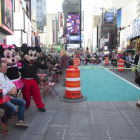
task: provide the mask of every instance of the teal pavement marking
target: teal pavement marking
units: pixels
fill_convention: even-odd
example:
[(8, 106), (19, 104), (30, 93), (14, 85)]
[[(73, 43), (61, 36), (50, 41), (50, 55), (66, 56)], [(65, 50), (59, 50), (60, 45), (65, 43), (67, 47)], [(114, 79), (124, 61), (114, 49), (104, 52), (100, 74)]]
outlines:
[[(114, 75), (108, 71), (104, 69), (92, 69), (80, 68), (81, 72), (81, 85), (82, 95), (88, 96), (87, 97), (87, 101), (138, 101), (138, 100), (140, 96), (140, 90), (135, 87), (131, 85), (125, 81)], [(102, 67), (98, 65), (91, 65), (93, 66), (88, 65), (88, 67)]]

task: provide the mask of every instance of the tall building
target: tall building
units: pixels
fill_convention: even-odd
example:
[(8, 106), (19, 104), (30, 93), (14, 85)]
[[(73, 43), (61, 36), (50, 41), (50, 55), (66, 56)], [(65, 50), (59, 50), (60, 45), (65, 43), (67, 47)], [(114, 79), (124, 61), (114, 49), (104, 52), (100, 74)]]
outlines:
[(102, 7), (106, 9), (109, 9), (113, 7), (117, 9), (121, 8), (121, 7), (130, 2), (134, 0), (102, 0)]
[(134, 17), (135, 15), (134, 19), (138, 18), (139, 16), (140, 18), (140, 0), (134, 0)]
[(47, 12), (46, 8), (47, 10), (46, 5), (46, 0), (33, 0), (31, 4), (31, 9), (34, 10), (36, 16), (36, 20), (37, 30), (38, 32), (43, 33), (44, 32), (43, 29), (45, 25), (46, 27), (46, 18)]
[(47, 41), (48, 39), (47, 43), (47, 47), (48, 47), (54, 44), (57, 44), (57, 34), (56, 36), (57, 32), (56, 24), (57, 22), (57, 14), (55, 13), (49, 13), (51, 14), (47, 14)]

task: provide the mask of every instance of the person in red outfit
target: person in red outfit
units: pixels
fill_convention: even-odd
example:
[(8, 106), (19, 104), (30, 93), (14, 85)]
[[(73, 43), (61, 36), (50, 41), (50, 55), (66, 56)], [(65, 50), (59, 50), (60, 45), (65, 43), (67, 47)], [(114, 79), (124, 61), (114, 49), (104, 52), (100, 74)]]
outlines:
[(22, 91), (23, 95), (23, 98), (26, 102), (26, 109), (29, 108), (31, 100), (31, 96), (32, 96), (35, 103), (37, 107), (41, 112), (45, 112), (47, 110), (44, 107), (45, 105), (42, 101), (38, 84), (39, 84), (39, 78), (37, 76), (37, 70), (38, 68), (42, 69), (46, 69), (49, 67), (45, 64), (46, 63), (42, 64), (38, 61), (36, 61), (37, 59), (37, 52), (41, 52), (41, 51), (40, 47), (27, 47), (26, 43), (21, 46), (21, 50), (24, 54), (24, 60), (19, 61), (22, 63), (21, 74), (23, 79), (24, 85), (24, 87)]

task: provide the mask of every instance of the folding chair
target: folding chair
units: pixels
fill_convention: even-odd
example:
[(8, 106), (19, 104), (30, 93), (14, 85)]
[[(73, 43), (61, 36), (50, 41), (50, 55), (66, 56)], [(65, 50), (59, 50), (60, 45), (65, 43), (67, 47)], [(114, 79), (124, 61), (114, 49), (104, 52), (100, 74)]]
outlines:
[(56, 94), (57, 95), (58, 95), (55, 89), (54, 88), (57, 83), (58, 83), (59, 75), (60, 74), (53, 74), (52, 76), (52, 80), (49, 82), (44, 83), (44, 85), (43, 85), (47, 90), (44, 94), (44, 98), (48, 92), (53, 98), (53, 94), (52, 96), (51, 92), (53, 89)]
[(63, 79), (62, 74), (59, 74), (58, 81), (59, 82)]

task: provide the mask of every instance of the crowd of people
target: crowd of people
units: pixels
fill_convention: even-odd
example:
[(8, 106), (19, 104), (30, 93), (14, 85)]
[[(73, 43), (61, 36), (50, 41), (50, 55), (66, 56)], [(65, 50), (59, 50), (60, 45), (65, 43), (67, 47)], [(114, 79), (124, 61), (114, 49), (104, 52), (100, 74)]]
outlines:
[[(1, 57), (0, 62), (0, 75), (1, 77), (0, 82), (3, 92), (3, 96), (6, 95), (11, 97), (10, 101), (4, 104), (0, 105), (0, 108), (4, 109), (5, 106), (7, 112), (1, 117), (0, 126), (1, 130), (7, 131), (8, 129), (7, 124), (6, 126), (7, 121), (11, 118), (14, 113), (16, 113), (18, 117), (18, 123), (15, 124), (16, 126), (26, 128), (29, 126), (24, 123), (24, 114), (26, 110), (30, 107), (31, 97), (32, 96), (35, 103), (40, 112), (44, 112), (46, 111), (45, 107), (45, 103), (43, 103), (41, 98), (42, 86), (42, 82), (46, 82), (53, 74), (57, 74), (62, 75), (63, 79), (63, 83), (62, 87), (66, 85), (66, 71), (70, 65), (74, 65), (73, 59), (80, 58), (80, 64), (86, 65), (89, 63), (98, 64), (105, 60), (107, 56), (113, 65), (113, 67), (117, 67), (117, 63), (119, 59), (123, 59), (125, 64), (126, 68), (130, 68), (131, 64), (138, 65), (139, 61), (140, 51), (134, 56), (130, 53), (122, 53), (124, 54), (113, 52), (115, 53), (105, 54), (100, 52), (96, 53), (89, 53), (87, 50), (86, 52), (82, 50), (76, 51), (70, 56), (65, 50), (62, 50), (61, 53), (47, 54), (41, 51), (39, 47), (28, 47), (24, 43), (21, 48), (21, 52), (17, 52), (17, 48), (15, 45), (11, 45), (2, 44), (0, 47), (0, 53)], [(23, 99), (18, 99), (18, 94), (19, 90), (22, 90)], [(43, 72), (47, 75), (39, 78), (36, 74), (42, 74)], [(136, 71), (136, 75), (140, 76), (139, 74), (140, 70)], [(16, 105), (18, 105), (18, 112)], [(140, 84), (140, 79), (139, 82)], [(5, 119), (6, 116), (6, 121)]]

